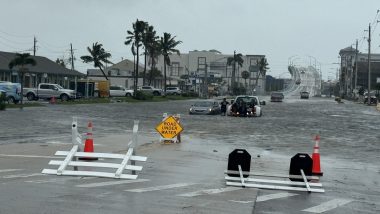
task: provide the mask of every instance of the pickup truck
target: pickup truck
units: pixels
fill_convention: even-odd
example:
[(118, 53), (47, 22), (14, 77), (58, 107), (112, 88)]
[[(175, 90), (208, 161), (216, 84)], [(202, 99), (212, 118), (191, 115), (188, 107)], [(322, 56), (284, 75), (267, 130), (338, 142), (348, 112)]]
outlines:
[(240, 95), (235, 98), (235, 99), (231, 101), (231, 106), (230, 104), (227, 108), (227, 115), (230, 116), (251, 117), (261, 117), (262, 115), (262, 105), (266, 105), (265, 101), (260, 101), (259, 97), (255, 96), (245, 95)]
[(142, 86), (138, 88), (138, 90), (144, 92), (148, 93), (152, 93), (155, 96), (159, 96), (163, 93), (162, 90), (163, 89), (159, 89), (152, 87), (154, 86)]
[(57, 84), (41, 83), (40, 83), (37, 88), (24, 88), (23, 91), (23, 95), (26, 96), (29, 101), (41, 99), (48, 99), (52, 98), (52, 97), (61, 99), (62, 101), (66, 101), (70, 99), (75, 99), (76, 94), (74, 90), (66, 89), (65, 89), (61, 86)]

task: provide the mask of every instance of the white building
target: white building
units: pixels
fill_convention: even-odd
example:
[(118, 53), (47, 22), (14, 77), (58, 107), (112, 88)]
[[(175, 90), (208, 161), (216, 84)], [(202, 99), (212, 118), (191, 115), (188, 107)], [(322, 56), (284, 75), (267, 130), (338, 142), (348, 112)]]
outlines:
[[(104, 69), (105, 74), (110, 81), (110, 85), (114, 85), (123, 86), (127, 88), (133, 89), (134, 79), (133, 75), (134, 69), (134, 62), (127, 59), (125, 59), (111, 66)], [(98, 69), (87, 69), (87, 75), (89, 80), (105, 80), (103, 73)], [(159, 77), (152, 80), (151, 85), (161, 88), (163, 84), (161, 79), (163, 78)], [(143, 83), (143, 79), (140, 77), (144, 69), (144, 65), (139, 64), (139, 74), (140, 76), (138, 80), (138, 86), (141, 86)], [(147, 66), (147, 72), (151, 69)], [(148, 80), (147, 81), (148, 84)]]
[[(229, 55), (223, 54), (216, 50), (204, 51), (206, 50), (200, 51), (195, 50), (188, 53), (181, 53), (180, 55), (174, 54), (170, 55), (171, 66), (167, 66), (167, 78), (168, 76), (167, 84), (175, 85), (179, 85), (181, 81), (185, 81), (185, 85), (190, 86), (194, 90), (202, 90), (202, 88), (203, 80), (207, 72), (208, 79), (218, 79), (220, 84), (225, 91), (227, 91), (231, 85), (232, 66), (227, 66), (227, 60), (229, 57), (233, 57), (233, 54)], [(255, 86), (257, 74), (258, 74), (257, 61), (266, 56), (264, 55), (244, 55), (243, 58), (244, 62), (242, 67), (236, 66), (235, 81), (246, 87), (248, 92), (252, 92)], [(264, 93), (265, 89), (265, 76), (258, 79), (258, 84), (256, 88), (256, 93)], [(163, 56), (160, 56), (157, 63), (156, 67), (164, 73), (164, 63)], [(248, 71), (251, 76), (247, 79), (243, 79), (240, 73), (244, 71)]]

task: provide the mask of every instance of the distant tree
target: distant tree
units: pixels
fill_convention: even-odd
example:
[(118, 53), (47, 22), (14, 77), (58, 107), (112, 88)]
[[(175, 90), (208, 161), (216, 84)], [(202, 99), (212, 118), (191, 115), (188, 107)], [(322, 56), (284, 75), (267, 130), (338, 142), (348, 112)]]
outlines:
[(245, 81), (245, 87), (247, 87), (247, 81), (246, 80), (250, 77), (250, 73), (249, 72), (245, 70), (245, 72), (244, 70), (241, 74), (242, 77)]
[[(145, 77), (148, 80), (149, 84), (150, 86), (151, 84), (156, 78), (161, 77), (163, 76), (161, 72), (161, 71), (156, 68), (155, 68), (148, 70)], [(140, 74), (143, 75), (145, 74)]]
[(230, 66), (232, 65), (233, 70), (232, 71), (231, 82), (231, 86), (234, 87), (236, 83), (235, 84), (236, 68), (236, 64), (237, 62), (238, 66), (242, 67), (244, 61), (243, 59), (243, 55), (241, 53), (235, 54), (235, 51), (233, 57), (228, 57), (227, 60), (227, 65)]
[(108, 78), (104, 72), (104, 64), (102, 63), (105, 63), (114, 64), (108, 60), (111, 56), (111, 54), (105, 51), (102, 44), (95, 42), (97, 43), (93, 43), (92, 48), (92, 49), (89, 47), (87, 47), (87, 49), (90, 54), (90, 55), (81, 56), (80, 58), (82, 59), (84, 63), (94, 63), (94, 67), (100, 69), (107, 81), (108, 79)]
[[(151, 70), (154, 70), (157, 62), (158, 57), (162, 54), (161, 53), (160, 41), (161, 40), (157, 39), (156, 40), (152, 42), (149, 46), (148, 52), (149, 54), (151, 66)], [(149, 77), (149, 85), (151, 84), (151, 80), (153, 80), (153, 77)], [(152, 74), (154, 73), (149, 73)]]
[[(20, 81), (21, 87), (21, 95), (23, 92), (23, 86), (24, 74), (27, 70), (27, 68), (25, 68), (25, 66), (30, 65), (35, 66), (37, 63), (30, 55), (29, 53), (25, 53), (19, 54), (21, 53), (16, 53), (16, 57), (8, 64), (9, 69), (12, 69), (17, 66), (19, 69), (19, 75), (21, 75)], [(21, 106), (23, 103), (23, 99), (21, 99)]]
[(163, 37), (161, 37), (160, 42), (160, 51), (164, 58), (164, 94), (166, 94), (166, 81), (167, 79), (166, 66), (171, 64), (169, 55), (173, 54), (171, 53), (177, 53), (179, 56), (180, 54), (179, 50), (175, 49), (175, 47), (179, 44), (183, 42), (181, 41), (175, 41), (175, 37), (177, 36), (171, 37), (171, 33), (167, 33), (165, 32)]
[(134, 22), (132, 26), (133, 30), (131, 31), (127, 31), (128, 36), (126, 38), (127, 40), (123, 43), (126, 45), (132, 45), (131, 52), (136, 56), (136, 60), (134, 68), (135, 68), (134, 73), (134, 94), (137, 94), (138, 77), (139, 71), (138, 72), (139, 58), (139, 50), (142, 45), (143, 35), (147, 25), (147, 23), (143, 21), (139, 21), (138, 18), (135, 23)]
[(268, 69), (269, 69), (268, 65), (269, 65), (266, 58), (264, 57), (265, 58), (261, 58), (261, 59), (256, 61), (257, 65), (259, 69), (257, 76), (255, 78), (255, 87), (257, 87), (258, 83), (258, 79), (265, 76)]
[(146, 22), (146, 27), (143, 33), (143, 43), (145, 51), (144, 52), (144, 60), (143, 85), (145, 85), (146, 81), (144, 80), (148, 79), (146, 75), (147, 64), (147, 60), (149, 54), (150, 56), (150, 51), (154, 51), (153, 52), (156, 50), (152, 50), (157, 46), (157, 42), (158, 36), (156, 36), (156, 31), (155, 31), (153, 26), (151, 26), (147, 23)]
[(61, 66), (66, 68), (66, 64), (64, 60), (64, 59), (57, 58), (56, 61), (56, 63), (60, 65)]

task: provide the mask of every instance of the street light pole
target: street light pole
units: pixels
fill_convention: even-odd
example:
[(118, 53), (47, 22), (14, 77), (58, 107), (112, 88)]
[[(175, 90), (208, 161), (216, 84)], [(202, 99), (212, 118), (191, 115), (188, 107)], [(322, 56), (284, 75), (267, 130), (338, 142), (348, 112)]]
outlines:
[(370, 80), (371, 66), (371, 24), (369, 24), (369, 27), (368, 31), (369, 35), (368, 40), (368, 105), (372, 104), (370, 102), (371, 97), (370, 94), (371, 84)]

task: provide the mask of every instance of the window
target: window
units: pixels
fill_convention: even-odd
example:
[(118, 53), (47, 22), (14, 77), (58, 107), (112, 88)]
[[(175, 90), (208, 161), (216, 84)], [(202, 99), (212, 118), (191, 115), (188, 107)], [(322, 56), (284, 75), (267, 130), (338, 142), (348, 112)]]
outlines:
[(198, 57), (198, 70), (205, 70), (206, 68), (206, 57)]
[(172, 62), (171, 69), (171, 74), (169, 75), (174, 76), (179, 76), (179, 62)]
[(49, 85), (40, 85), (40, 89), (49, 89)]

